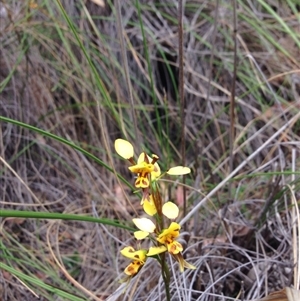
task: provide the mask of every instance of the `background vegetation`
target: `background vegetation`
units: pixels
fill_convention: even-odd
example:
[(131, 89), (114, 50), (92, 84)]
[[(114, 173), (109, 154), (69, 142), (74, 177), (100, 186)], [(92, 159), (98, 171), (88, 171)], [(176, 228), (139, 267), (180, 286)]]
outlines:
[[(120, 256), (119, 250), (131, 241), (132, 215), (138, 209), (139, 199), (132, 188), (133, 180), (124, 162), (113, 152), (114, 139), (121, 137), (133, 142), (137, 154), (142, 150), (157, 154), (164, 169), (181, 163), (182, 128), (180, 99), (178, 95), (178, 13), (176, 1), (55, 1), (23, 1), (1, 0), (0, 5), (0, 92), (0, 167), (0, 236), (0, 295), (3, 300), (164, 300), (163, 282), (159, 278), (159, 269), (155, 262), (150, 260), (140, 274), (128, 285), (127, 290), (119, 283), (127, 261)], [(208, 1), (185, 1), (184, 16), (184, 64), (186, 164), (192, 169), (192, 174), (186, 178), (188, 218), (182, 219), (186, 229), (181, 242), (187, 246), (185, 256), (198, 270), (179, 273), (177, 264), (173, 264), (172, 300), (254, 300), (289, 285), (299, 289), (298, 225), (300, 128), (300, 6), (297, 0), (264, 0)], [(165, 190), (165, 197), (183, 206), (182, 180), (167, 179), (161, 184)], [(230, 120), (230, 102), (236, 62), (235, 121)], [(230, 134), (234, 127), (233, 155), (230, 155)], [(237, 32), (234, 36), (234, 14), (237, 18)], [(235, 63), (235, 41), (237, 46)]]

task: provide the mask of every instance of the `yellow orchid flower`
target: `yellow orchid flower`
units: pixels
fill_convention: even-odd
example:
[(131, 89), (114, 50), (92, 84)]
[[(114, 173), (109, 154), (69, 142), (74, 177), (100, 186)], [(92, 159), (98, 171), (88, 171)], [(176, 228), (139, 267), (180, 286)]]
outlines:
[(141, 153), (138, 159), (137, 164), (129, 167), (129, 170), (134, 173), (138, 174), (137, 180), (135, 182), (135, 186), (138, 188), (148, 188), (150, 184), (150, 180), (151, 182), (161, 175), (160, 168), (156, 161), (158, 160), (158, 156), (154, 155), (152, 155), (152, 159), (144, 152), (142, 153)]
[[(156, 239), (160, 245), (148, 248), (150, 249), (146, 254), (147, 257), (154, 256), (164, 252), (168, 251), (179, 264), (180, 271), (184, 271), (184, 268), (195, 269), (195, 267), (184, 260), (182, 255), (183, 247), (176, 239), (179, 235), (181, 226), (177, 222), (172, 222), (167, 229), (163, 229)], [(155, 233), (156, 227), (154, 223), (150, 219), (146, 218), (136, 218), (132, 220), (139, 230), (133, 233), (136, 239), (141, 240), (145, 238), (151, 234), (149, 233)], [(175, 204), (171, 202), (166, 202), (163, 206), (162, 210), (164, 215), (171, 219), (178, 217), (179, 209)], [(138, 269), (139, 263), (133, 261), (129, 268), (134, 272)]]
[(173, 254), (177, 254), (183, 250), (183, 248), (181, 244), (175, 240), (179, 235), (180, 226), (178, 223), (174, 222), (172, 222), (169, 227), (170, 228), (165, 229), (158, 235), (157, 240), (158, 242), (167, 247), (169, 253)]
[(129, 167), (129, 170), (134, 173), (138, 174), (138, 176), (135, 182), (135, 186), (138, 188), (145, 188), (149, 187), (150, 182), (149, 179), (149, 174), (154, 171), (154, 165), (149, 163), (143, 162), (142, 162), (135, 165)]
[(151, 179), (152, 181), (159, 177), (161, 175), (161, 171), (159, 166), (157, 162), (159, 159), (158, 155), (152, 154), (152, 158), (145, 153), (143, 153), (145, 152), (141, 153), (139, 157), (137, 162), (138, 164), (144, 162), (150, 162), (153, 166), (154, 168), (152, 172), (151, 170)]
[(124, 273), (129, 276), (134, 276), (138, 273), (141, 268), (145, 263), (147, 258), (146, 253), (147, 255), (147, 250), (142, 249), (140, 250), (135, 251), (135, 249), (133, 247), (130, 246), (126, 247), (120, 251), (122, 255), (128, 258), (134, 260), (125, 268)]
[[(115, 140), (115, 144), (114, 144), (116, 152), (123, 158), (129, 160), (132, 165), (129, 168), (130, 171), (137, 174), (137, 178), (135, 182), (135, 187), (143, 189), (144, 196), (147, 197), (148, 192), (146, 188), (149, 188), (151, 182), (154, 181), (161, 176), (161, 171), (159, 166), (157, 162), (159, 158), (158, 156), (154, 154), (150, 157), (144, 152), (141, 153), (136, 164), (133, 159), (134, 153), (134, 149), (131, 143), (126, 140), (120, 138)], [(190, 173), (190, 168), (182, 166), (177, 166), (169, 169), (166, 173), (170, 175), (184, 175)]]
[[(140, 240), (146, 238), (149, 234), (154, 232), (156, 228), (156, 226), (150, 219), (146, 218), (135, 218), (132, 220), (135, 225), (140, 231), (133, 232), (136, 239)], [(162, 213), (167, 217), (170, 219), (174, 219), (178, 216), (179, 212), (179, 209), (177, 205), (171, 202), (166, 202), (162, 207)], [(145, 199), (143, 200), (142, 201), (144, 208), (145, 211), (148, 215), (153, 216), (156, 212), (155, 204), (154, 204), (150, 194), (149, 198), (150, 200)], [(179, 233), (180, 225), (176, 223), (172, 223), (169, 228), (170, 230), (171, 225), (174, 224), (178, 225), (179, 229), (178, 228), (178, 233)], [(175, 235), (176, 238), (179, 234), (176, 237)]]
[(156, 255), (165, 251), (168, 251), (178, 263), (180, 271), (183, 272), (185, 267), (186, 268), (191, 269), (195, 269), (197, 268), (186, 261), (185, 261), (182, 255), (183, 248), (181, 244), (177, 241), (175, 240), (179, 235), (180, 226), (178, 223), (172, 222), (169, 227), (168, 229), (164, 229), (157, 237), (157, 241), (162, 244), (162, 246), (154, 247), (150, 248), (147, 254), (147, 256), (152, 256)]

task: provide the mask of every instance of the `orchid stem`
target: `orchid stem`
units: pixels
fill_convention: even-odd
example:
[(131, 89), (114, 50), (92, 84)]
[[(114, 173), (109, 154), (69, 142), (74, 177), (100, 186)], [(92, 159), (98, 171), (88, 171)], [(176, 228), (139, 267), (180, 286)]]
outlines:
[(164, 281), (166, 294), (166, 299), (167, 301), (171, 301), (170, 290), (170, 272), (167, 264), (165, 258), (165, 253), (161, 254), (161, 260), (162, 276)]

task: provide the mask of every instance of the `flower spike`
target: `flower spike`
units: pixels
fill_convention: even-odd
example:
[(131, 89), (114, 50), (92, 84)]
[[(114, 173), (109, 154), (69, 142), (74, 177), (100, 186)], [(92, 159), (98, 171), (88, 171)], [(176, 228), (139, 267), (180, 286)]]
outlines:
[[(162, 274), (166, 276), (168, 273), (168, 269), (166, 261), (166, 257), (163, 253), (167, 252), (178, 262), (180, 271), (184, 271), (184, 268), (195, 269), (196, 267), (185, 261), (182, 254), (183, 246), (177, 240), (180, 233), (180, 224), (174, 221), (179, 215), (179, 209), (177, 205), (169, 201), (165, 202), (160, 190), (159, 180), (162, 175), (158, 162), (159, 157), (153, 153), (151, 157), (145, 152), (141, 152), (136, 162), (134, 159), (134, 150), (131, 143), (122, 139), (115, 140), (115, 151), (122, 157), (130, 162), (129, 170), (136, 176), (135, 187), (141, 189), (142, 195), (141, 204), (146, 214), (155, 218), (155, 224), (150, 218), (133, 218), (132, 221), (139, 230), (134, 232), (134, 236), (137, 240), (150, 239), (153, 243), (149, 250), (144, 249), (136, 250), (132, 247), (125, 247), (120, 253), (131, 260), (131, 263), (125, 268), (124, 272), (127, 276), (126, 281), (128, 281), (132, 278), (139, 272), (146, 261), (147, 257), (151, 257), (157, 260), (161, 264), (162, 270)], [(190, 168), (183, 166), (176, 166), (163, 173), (166, 174), (178, 176), (187, 174), (191, 172)], [(169, 288), (169, 278), (165, 276), (165, 287)], [(166, 218), (172, 221), (167, 222)], [(137, 244), (141, 245), (142, 241)], [(168, 223), (167, 227), (164, 226)]]

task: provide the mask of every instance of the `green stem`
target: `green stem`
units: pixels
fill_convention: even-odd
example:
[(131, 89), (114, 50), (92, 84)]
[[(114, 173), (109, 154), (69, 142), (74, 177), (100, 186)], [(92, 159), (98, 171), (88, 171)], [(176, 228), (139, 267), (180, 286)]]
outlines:
[(170, 290), (170, 272), (168, 266), (166, 262), (165, 253), (164, 253), (159, 257), (161, 257), (161, 261), (162, 275), (164, 281), (166, 294), (166, 299), (167, 301), (171, 301)]

